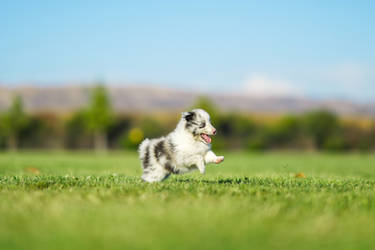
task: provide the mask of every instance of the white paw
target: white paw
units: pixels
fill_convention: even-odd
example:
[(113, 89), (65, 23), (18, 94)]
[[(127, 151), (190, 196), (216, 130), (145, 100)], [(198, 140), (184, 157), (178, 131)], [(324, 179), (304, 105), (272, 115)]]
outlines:
[(223, 160), (224, 162), (224, 156), (220, 156), (216, 158), (215, 163), (218, 164), (222, 162)]

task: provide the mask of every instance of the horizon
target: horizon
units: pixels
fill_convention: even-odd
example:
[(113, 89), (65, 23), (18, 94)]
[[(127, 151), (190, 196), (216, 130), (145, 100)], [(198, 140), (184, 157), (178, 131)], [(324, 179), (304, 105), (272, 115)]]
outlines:
[(160, 85), (149, 83), (122, 83), (98, 82), (92, 81), (94, 82), (80, 82), (58, 83), (47, 84), (39, 83), (18, 83), (7, 86), (0, 82), (0, 89), (5, 89), (15, 91), (25, 89), (55, 89), (74, 88), (78, 89), (83, 88), (94, 88), (99, 85), (103, 86), (109, 90), (116, 88), (121, 89), (135, 89), (156, 90), (169, 91), (187, 94), (192, 94), (197, 96), (208, 97), (208, 98), (218, 96), (235, 97), (237, 96), (242, 98), (257, 99), (284, 100), (282, 99), (299, 100), (307, 100), (321, 102), (345, 102), (362, 105), (370, 104), (375, 104), (375, 100), (360, 100), (337, 96), (337, 97), (312, 96), (302, 95), (259, 95), (250, 93), (222, 91), (224, 92), (212, 92), (205, 90), (187, 89), (177, 86), (172, 86)]
[[(118, 112), (147, 112), (161, 112), (182, 111), (189, 107), (201, 97), (209, 98), (218, 109), (227, 112), (242, 112), (252, 114), (299, 114), (319, 110), (325, 110), (344, 117), (365, 117), (372, 120), (375, 114), (375, 102), (363, 102), (347, 99), (332, 98), (328, 99), (319, 98), (276, 96), (270, 97), (254, 96), (244, 93), (217, 93), (188, 90), (184, 90), (162, 86), (128, 85), (105, 85), (113, 107)], [(8, 87), (0, 85), (0, 113), (10, 107), (13, 99), (17, 96), (22, 97), (25, 108), (28, 112), (36, 113), (41, 112), (51, 112), (57, 114), (75, 112), (88, 105), (91, 91), (97, 85), (93, 84), (83, 85), (62, 85), (58, 86), (54, 85), (42, 86), (38, 85), (18, 86), (12, 86)]]

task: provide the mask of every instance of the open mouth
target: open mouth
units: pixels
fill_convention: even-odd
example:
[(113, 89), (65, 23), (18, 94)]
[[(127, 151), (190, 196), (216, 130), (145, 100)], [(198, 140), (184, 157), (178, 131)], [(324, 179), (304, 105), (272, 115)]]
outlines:
[(204, 133), (200, 134), (200, 135), (202, 139), (203, 139), (205, 143), (210, 144), (212, 139), (211, 138), (210, 136)]

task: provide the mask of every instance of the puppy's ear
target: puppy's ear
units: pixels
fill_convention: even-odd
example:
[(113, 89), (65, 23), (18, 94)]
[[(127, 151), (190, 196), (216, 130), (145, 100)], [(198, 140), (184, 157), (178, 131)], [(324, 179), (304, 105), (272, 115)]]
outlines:
[(183, 111), (182, 116), (187, 122), (193, 121), (191, 120), (194, 120), (195, 113), (193, 112), (184, 112)]

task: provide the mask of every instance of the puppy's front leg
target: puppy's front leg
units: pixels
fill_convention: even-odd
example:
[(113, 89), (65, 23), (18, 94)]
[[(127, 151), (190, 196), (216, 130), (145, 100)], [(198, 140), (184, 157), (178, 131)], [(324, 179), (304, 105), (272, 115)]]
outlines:
[(214, 152), (211, 150), (207, 152), (204, 158), (204, 160), (206, 164), (210, 163), (214, 163), (218, 164), (222, 162), (224, 160), (224, 156), (216, 156)]
[(205, 165), (203, 160), (200, 160), (197, 164), (197, 166), (201, 174), (204, 174), (205, 172)]
[(200, 156), (201, 157), (197, 157), (195, 161), (195, 164), (199, 170), (201, 174), (204, 174), (205, 172), (205, 166), (204, 159)]

